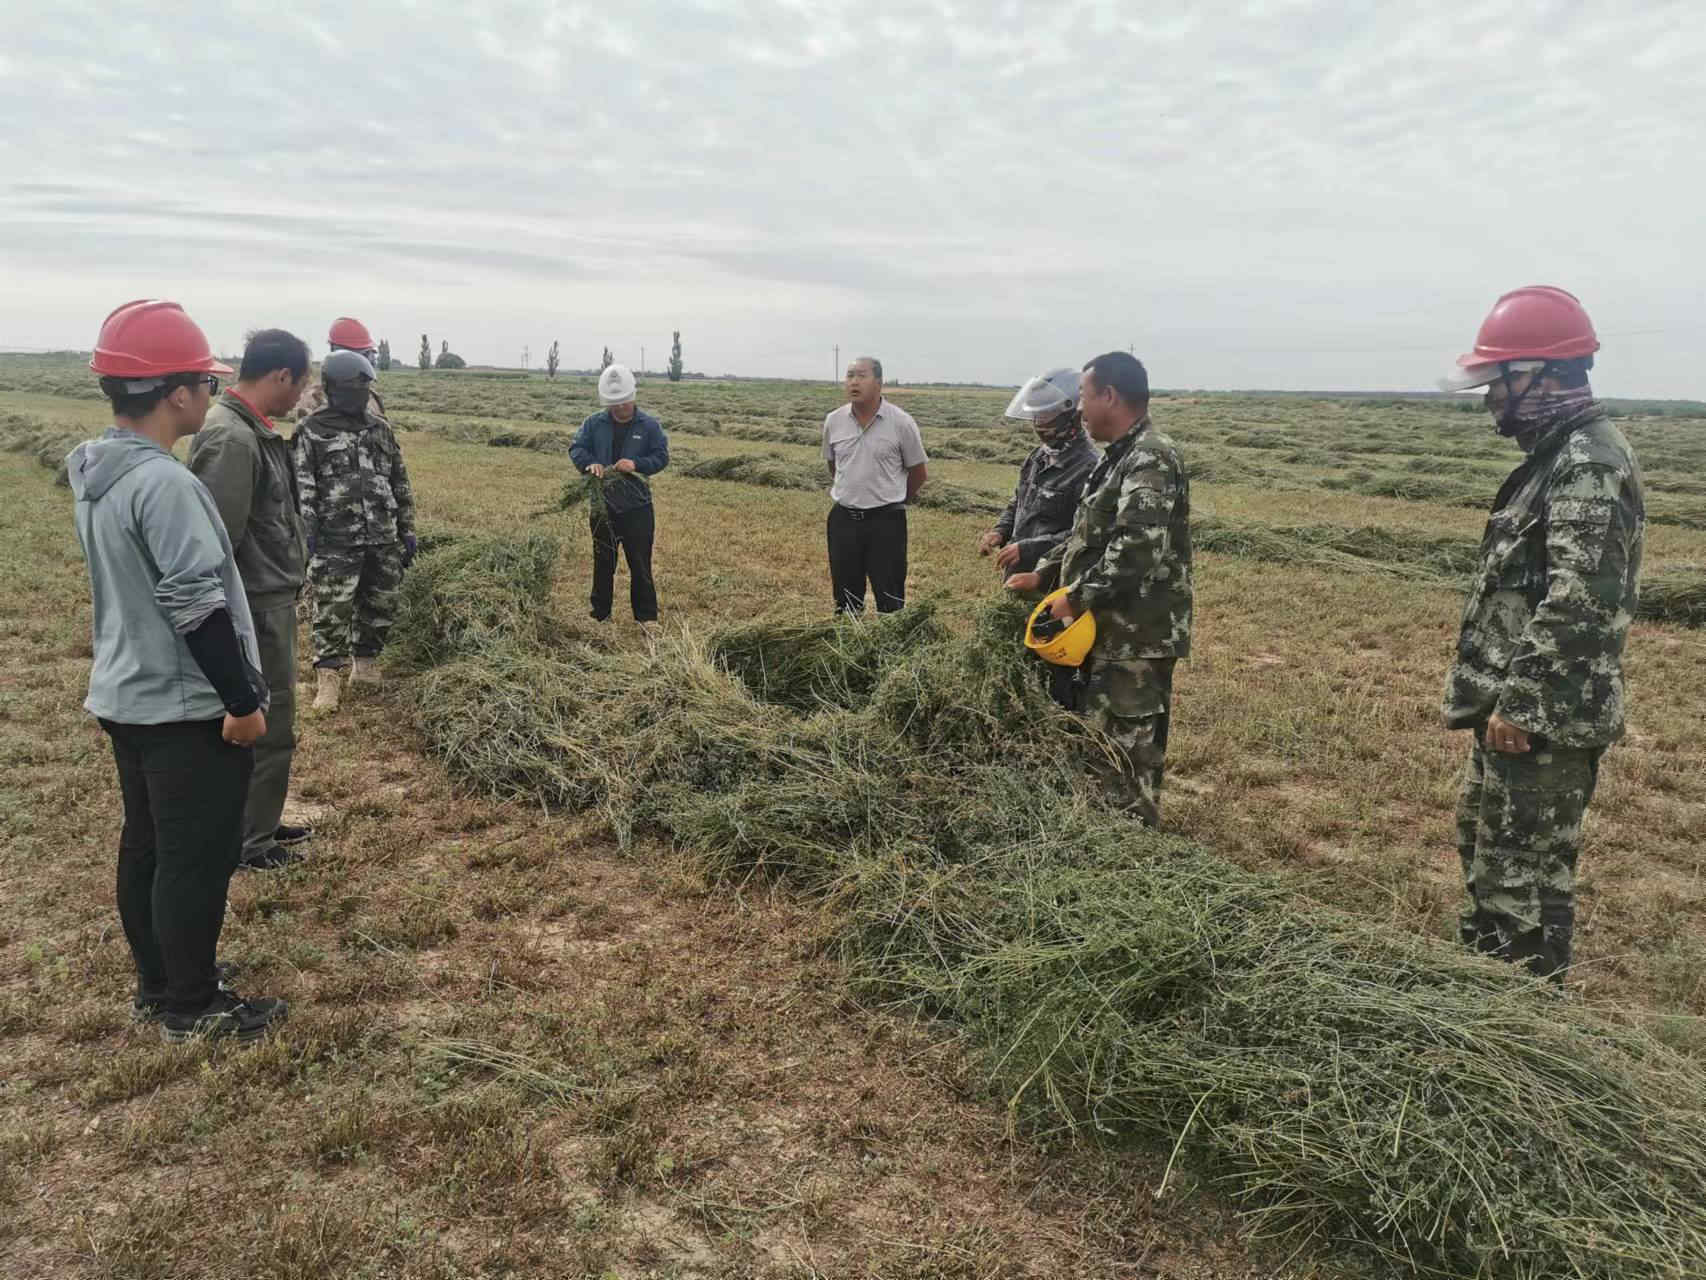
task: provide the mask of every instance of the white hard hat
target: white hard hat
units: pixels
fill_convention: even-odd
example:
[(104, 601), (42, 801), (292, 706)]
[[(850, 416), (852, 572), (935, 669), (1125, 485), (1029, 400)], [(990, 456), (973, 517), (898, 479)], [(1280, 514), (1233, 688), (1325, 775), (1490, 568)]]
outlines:
[(1078, 369), (1062, 367), (1034, 377), (1021, 387), (1006, 408), (1004, 417), (1034, 422), (1048, 422), (1063, 412), (1068, 412), (1077, 407), (1080, 395), (1081, 375)]
[(620, 364), (611, 364), (601, 372), (598, 382), (598, 392), (600, 403), (606, 407), (634, 401), (636, 396), (636, 380), (629, 368)]

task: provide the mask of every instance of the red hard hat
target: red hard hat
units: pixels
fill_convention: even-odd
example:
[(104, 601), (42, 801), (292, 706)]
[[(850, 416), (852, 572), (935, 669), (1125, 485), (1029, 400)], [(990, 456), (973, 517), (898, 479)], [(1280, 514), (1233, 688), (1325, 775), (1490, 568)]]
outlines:
[(102, 325), (90, 366), (99, 375), (131, 379), (144, 379), (185, 372), (205, 372), (229, 375), (233, 370), (215, 359), (205, 335), (176, 302), (157, 300), (139, 300), (126, 303), (111, 312)]
[(1585, 357), (1597, 351), (1600, 345), (1590, 319), (1576, 296), (1560, 288), (1536, 285), (1517, 289), (1501, 296), (1479, 329), (1474, 349), (1458, 358), (1458, 365), (1466, 368), (1519, 360), (1558, 360)]
[(332, 323), (328, 335), (328, 341), (331, 346), (366, 352), (377, 348), (368, 330), (359, 320), (349, 317), (340, 317)]

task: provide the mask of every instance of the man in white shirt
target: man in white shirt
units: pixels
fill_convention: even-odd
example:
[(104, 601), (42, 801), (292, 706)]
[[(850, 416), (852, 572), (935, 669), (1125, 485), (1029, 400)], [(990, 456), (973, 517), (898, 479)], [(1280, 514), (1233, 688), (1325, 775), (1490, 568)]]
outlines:
[(847, 404), (825, 416), (822, 453), (830, 471), (832, 507), (828, 519), (828, 552), (836, 612), (862, 613), (868, 583), (879, 613), (898, 611), (904, 603), (907, 556), (906, 506), (925, 484), (927, 457), (918, 426), (910, 415), (884, 398), (881, 361), (864, 355), (849, 363), (846, 378)]

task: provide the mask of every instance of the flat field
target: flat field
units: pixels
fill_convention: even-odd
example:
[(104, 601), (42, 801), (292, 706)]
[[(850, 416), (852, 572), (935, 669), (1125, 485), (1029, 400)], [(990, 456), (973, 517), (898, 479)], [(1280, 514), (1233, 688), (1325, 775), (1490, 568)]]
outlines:
[[(300, 721), (296, 795), (320, 832), (301, 868), (236, 879), (224, 947), (246, 987), (293, 1001), (287, 1034), (248, 1053), (168, 1049), (128, 1025), (129, 961), (111, 901), (119, 800), (103, 737), (80, 710), (89, 656), (87, 592), (66, 492), (39, 463), (108, 421), (85, 367), (71, 357), (0, 358), (0, 523), (7, 588), (0, 605), (0, 1047), (0, 1271), (19, 1276), (619, 1275), (930, 1276), (1326, 1275), (1348, 1266), (1325, 1248), (1274, 1254), (1215, 1198), (1211, 1170), (1164, 1173), (1168, 1151), (1110, 1151), (1014, 1130), (953, 1034), (852, 1000), (818, 910), (761, 884), (724, 885), (655, 843), (620, 852), (597, 822), (463, 792), (423, 750), (405, 679), (351, 701), (336, 719)], [(1311, 899), (1435, 937), (1451, 932), (1459, 893), (1451, 811), (1466, 741), (1438, 727), (1438, 696), (1456, 632), (1463, 566), (1497, 483), (1518, 458), (1473, 406), (1440, 400), (1172, 393), (1156, 398), (1152, 418), (1184, 451), (1200, 530), (1195, 654), (1179, 673), (1164, 811), (1167, 827)], [(1630, 734), (1606, 759), (1582, 858), (1577, 944), (1581, 994), (1706, 1056), (1706, 846), (1706, 633), (1680, 621), (1642, 620), (1629, 644)], [(816, 429), (840, 392), (829, 384), (644, 380), (640, 400), (669, 430), (675, 463), (657, 482), (657, 577), (667, 627), (820, 619), (830, 611)], [(403, 372), (381, 379), (428, 531), (555, 533), (566, 546), (555, 591), (563, 616), (581, 617), (591, 556), (582, 511), (557, 511), (567, 435), (594, 406), (590, 379)], [(936, 599), (951, 627), (1000, 589), (974, 542), (1010, 489), (1028, 434), (999, 418), (1006, 391), (900, 386), (890, 394), (923, 425), (935, 499), (911, 514), (911, 599)], [(1672, 588), (1706, 569), (1706, 406), (1619, 405), (1651, 486), (1647, 574)], [(640, 631), (618, 620), (610, 642), (643, 649)]]

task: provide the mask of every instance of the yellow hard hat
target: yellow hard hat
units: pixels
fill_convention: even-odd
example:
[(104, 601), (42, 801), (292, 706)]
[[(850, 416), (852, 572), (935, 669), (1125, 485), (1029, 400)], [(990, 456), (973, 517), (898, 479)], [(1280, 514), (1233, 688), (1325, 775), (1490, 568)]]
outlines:
[(1079, 614), (1062, 628), (1040, 638), (1036, 633), (1039, 622), (1044, 619), (1054, 601), (1066, 595), (1069, 588), (1062, 587), (1046, 595), (1031, 613), (1026, 629), (1025, 644), (1042, 659), (1054, 665), (1077, 667), (1082, 665), (1096, 639), (1096, 625), (1092, 613), (1087, 610)]

